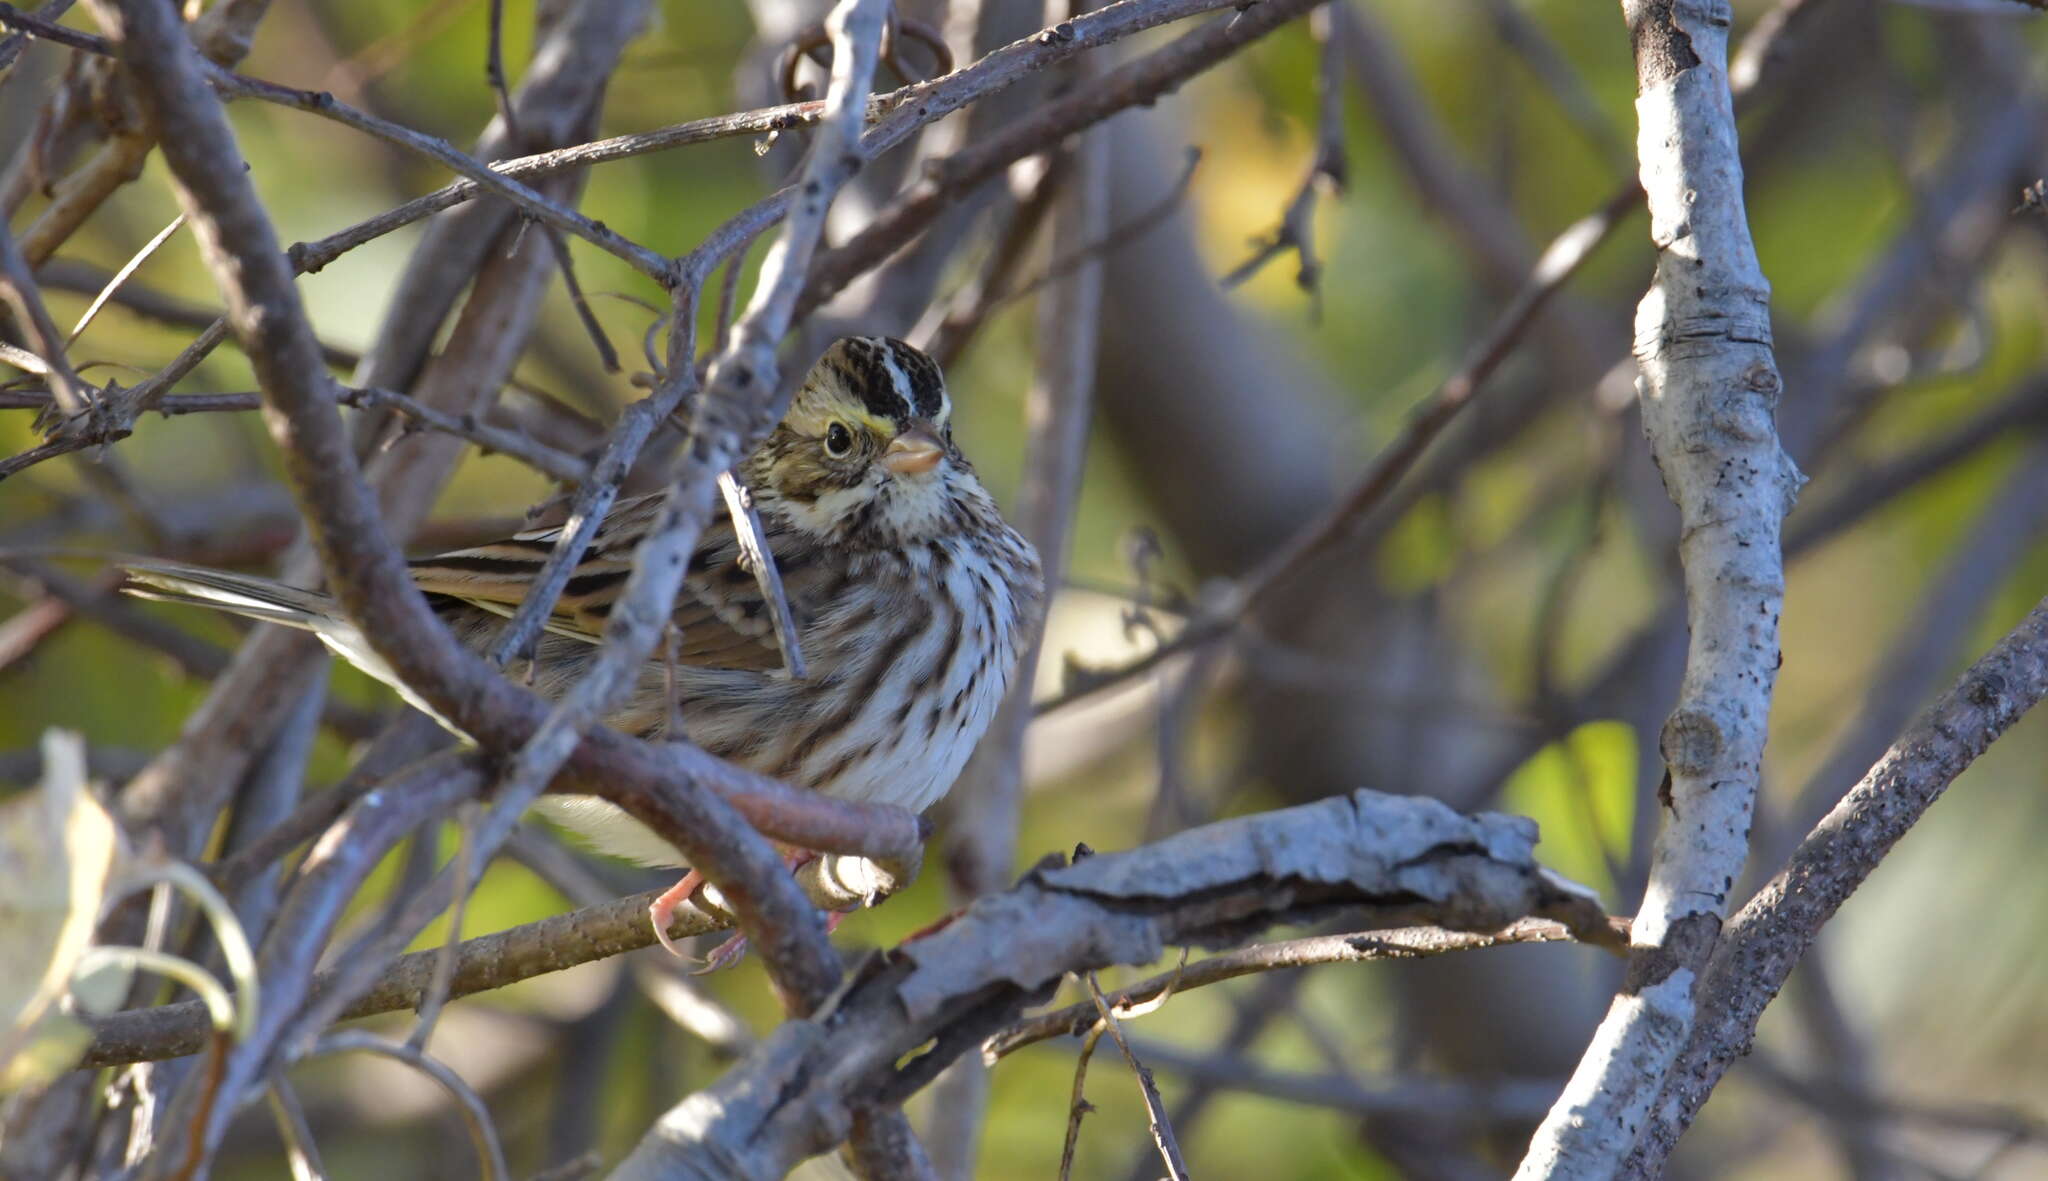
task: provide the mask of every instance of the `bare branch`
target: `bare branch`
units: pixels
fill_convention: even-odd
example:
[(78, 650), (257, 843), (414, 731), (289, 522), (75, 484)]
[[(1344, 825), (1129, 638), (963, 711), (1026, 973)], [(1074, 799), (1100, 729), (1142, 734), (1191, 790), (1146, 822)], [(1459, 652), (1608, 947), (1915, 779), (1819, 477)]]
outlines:
[(1224, 637), (1257, 606), (1341, 542), (1349, 541), (1360, 520), (1386, 501), (1404, 474), (1411, 470), (1430, 445), (1474, 398), (1519, 342), (1536, 315), (1604, 240), (1635, 200), (1635, 189), (1620, 192), (1606, 207), (1564, 229), (1546, 249), (1521, 288), (1456, 371), (1410, 413), (1399, 434), (1376, 454), (1366, 469), (1337, 502), (1302, 526), (1238, 583), (1218, 595), (1221, 606), (1193, 616), (1174, 637), (1136, 660), (1108, 669), (1082, 669), (1058, 695), (1037, 705), (1038, 714), (1049, 713), (1152, 670), (1181, 653)]
[(68, 337), (61, 333), (49, 314), (33, 276), (11, 233), (0, 223), (0, 300), (12, 311), (16, 321), (40, 350), (40, 357), (20, 357), (11, 350), (9, 356), (1, 359), (31, 370), (35, 360), (42, 361), (41, 373), (49, 380), (57, 407), (66, 422), (90, 419), (96, 405), (93, 388), (80, 379), (67, 358)]
[[(1049, 29), (1012, 43), (951, 74), (872, 98), (866, 116), (874, 124), (862, 138), (860, 153), (869, 160), (901, 144), (920, 129), (1031, 74), (1085, 52), (1174, 21), (1232, 6), (1237, 0), (1118, 0), (1064, 24), (1064, 36)], [(787, 130), (817, 123), (825, 110), (823, 102), (802, 102), (690, 121), (658, 130), (614, 137), (568, 148), (492, 163), (488, 168), (509, 178), (526, 179), (699, 143)], [(303, 273), (316, 271), (355, 246), (476, 197), (483, 187), (466, 178), (321, 241), (292, 247), (293, 260)], [(764, 201), (766, 225), (780, 218), (790, 197), (786, 188)]]
[(508, 86), (503, 56), (503, 34), (504, 0), (489, 0), (486, 63), (486, 77), (498, 106), (499, 118), (504, 124), (510, 137), (516, 142), (522, 138)]
[[(820, 255), (799, 314), (823, 303), (858, 275), (883, 261), (921, 232), (947, 201), (988, 181), (1010, 165), (1124, 109), (1156, 100), (1189, 78), (1317, 6), (1324, 0), (1265, 0), (1259, 5), (1180, 37), (1172, 43), (1018, 119), (993, 136), (933, 165), (927, 176), (874, 216), (869, 225), (843, 246)], [(1084, 17), (1041, 35), (1054, 42), (1069, 40), (1059, 30), (1079, 34)]]
[(393, 1042), (362, 1031), (345, 1031), (324, 1036), (307, 1057), (353, 1052), (364, 1052), (395, 1059), (425, 1074), (454, 1099), (475, 1145), (485, 1181), (509, 1181), (510, 1176), (495, 1125), (482, 1098), (451, 1069), (417, 1047)]
[[(1016, 525), (1037, 550), (1047, 587), (1062, 581), (1092, 419), (1101, 298), (1101, 264), (1091, 261), (1053, 283), (1039, 299), (1035, 339), (1035, 373), (1024, 410), (1028, 435), (1027, 466), (1015, 510)], [(1021, 757), (1030, 715), (1031, 678), (1020, 676), (964, 771), (947, 862), (954, 875), (957, 896), (965, 901), (1000, 888), (1012, 877), (1021, 793)], [(1066, 183), (1053, 200), (1053, 252), (1065, 253), (1100, 239), (1108, 220), (1106, 139), (1100, 133), (1083, 133), (1073, 147)], [(1022, 669), (1036, 668), (1043, 643), (1042, 620), (1019, 662)]]
[(1608, 920), (1592, 897), (1563, 888), (1530, 860), (1533, 826), (1503, 815), (1461, 817), (1433, 801), (1363, 791), (1309, 805), (1221, 822), (1125, 853), (1094, 855), (1067, 867), (1041, 867), (1010, 892), (985, 898), (948, 925), (905, 945), (858, 977), (816, 1018), (789, 1021), (716, 1085), (672, 1109), (619, 1168), (621, 1181), (658, 1177), (771, 1178), (836, 1141), (847, 1124), (852, 1101), (897, 1100), (996, 1030), (1068, 972), (1156, 960), (1168, 945), (1234, 943), (1269, 925), (1360, 906), (1376, 925), (1421, 922), (1489, 932), (1531, 913), (1558, 919), (1585, 937), (1607, 940)]
[[(973, 323), (1002, 307), (1036, 293), (1049, 284), (1092, 262), (1110, 258), (1122, 247), (1141, 238), (1165, 222), (1186, 198), (1202, 155), (1200, 148), (1189, 147), (1183, 170), (1169, 190), (1155, 203), (1119, 224), (1108, 228), (1098, 238), (1071, 248), (1047, 262), (1042, 271), (1007, 288), (998, 283), (986, 288), (986, 294), (961, 317)], [(950, 328), (953, 319), (950, 314), (940, 329)]]
[[(35, 34), (24, 24), (0, 40), (0, 84), (4, 84), (9, 70)], [(70, 8), (74, 0), (47, 0), (34, 15), (41, 21), (53, 23)], [(13, 24), (0, 17), (0, 23)]]
[(1284, 1072), (1267, 1069), (1239, 1053), (1200, 1055), (1157, 1042), (1139, 1040), (1133, 1043), (1161, 1070), (1180, 1076), (1192, 1083), (1350, 1113), (1363, 1118), (1397, 1117), (1456, 1120), (1508, 1128), (1538, 1119), (1558, 1090), (1557, 1080), (1541, 1078), (1509, 1078), (1471, 1081), (1429, 1076), (1400, 1077), (1369, 1083), (1347, 1074)]
[[(1112, 1007), (1123, 1012), (1168, 995), (1253, 974), (1322, 964), (1421, 958), (1511, 944), (1573, 941), (1576, 937), (1560, 922), (1524, 919), (1488, 934), (1419, 927), (1318, 936), (1250, 946), (1236, 951), (1215, 955), (1110, 993)], [(1020, 1021), (987, 1040), (982, 1054), (990, 1061), (1049, 1038), (1081, 1033), (1097, 1018), (1092, 1002), (1084, 1001)], [(1617, 927), (1613, 939), (1626, 940), (1626, 927)]]
[[(294, 88), (241, 74), (202, 58), (200, 68), (207, 81), (225, 98), (250, 98), (319, 115), (440, 163), (478, 185), (485, 192), (505, 200), (545, 225), (582, 237), (664, 284), (669, 280), (667, 259), (560, 205), (454, 147), (446, 140), (407, 128), (341, 102), (330, 93)], [(111, 56), (115, 48), (105, 39), (64, 29), (66, 44), (87, 52)], [(9, 11), (0, 11), (0, 22), (29, 20)]]
[(1825, 924), (1957, 777), (2000, 736), (2048, 694), (2048, 600), (2042, 600), (1912, 725), (1799, 845), (1783, 868), (1730, 922), (1703, 973), (1698, 992), (1701, 1011), (1651, 1112), (1622, 1175), (1653, 1178), (1726, 1069), (1749, 1048), (1762, 1013)]
[[(546, 721), (546, 708), (461, 649), (428, 609), (386, 533), (333, 407), (332, 391), (281, 251), (245, 174), (218, 103), (205, 89), (201, 68), (168, 11), (149, 0), (97, 3), (105, 25), (116, 30), (123, 60), (164, 128), (164, 147), (188, 215), (228, 296), (231, 320), (255, 366), (276, 435), (341, 604), (399, 676), (486, 746), (496, 749), (520, 748)], [(647, 820), (720, 884), (750, 927), (766, 931), (755, 916), (765, 897), (817, 924), (762, 842), (696, 781), (674, 778), (674, 762), (619, 734), (598, 734), (581, 746), (606, 748), (641, 766), (638, 774), (608, 775), (605, 793)], [(281, 1025), (272, 1024), (267, 1034), (231, 1052), (224, 1086), (234, 1096), (260, 1081)], [(206, 1147), (217, 1143), (232, 1104), (222, 1104), (200, 1132)], [(915, 848), (916, 824), (905, 815), (898, 839)], [(782, 951), (771, 938), (762, 941), (772, 963)], [(646, 796), (614, 785), (638, 782)], [(681, 578), (682, 560), (662, 575)], [(314, 922), (307, 931), (319, 939), (326, 927)]]
[(1282, 252), (1293, 250), (1299, 262), (1295, 283), (1313, 299), (1319, 298), (1321, 264), (1315, 250), (1313, 220), (1318, 197), (1342, 195), (1349, 172), (1343, 117), (1341, 74), (1343, 66), (1342, 43), (1332, 30), (1332, 8), (1321, 9), (1312, 15), (1311, 26), (1320, 48), (1316, 85), (1318, 116), (1316, 147), (1305, 176), (1283, 212), (1279, 226), (1256, 244), (1251, 256), (1219, 280), (1226, 289), (1243, 283)]
[[(647, 918), (648, 906), (661, 891), (652, 890), (587, 905), (579, 909), (459, 942), (447, 972), (446, 998), (459, 998), (655, 945), (657, 939)], [(209, 1027), (202, 1004), (182, 1002), (90, 1019), (95, 1036), (84, 1065), (104, 1065), (179, 1057), (202, 1050)], [(354, 1019), (380, 1013), (417, 1009), (430, 994), (443, 952), (436, 948), (401, 955), (340, 1010), (340, 1019)], [(808, 863), (798, 877), (810, 900), (824, 910), (847, 910), (894, 891), (900, 879), (872, 866), (856, 869), (837, 857)], [(692, 904), (680, 908), (668, 934), (680, 938), (732, 929), (732, 915)], [(310, 1000), (328, 996), (339, 978), (338, 968), (316, 974), (307, 986)]]
[(293, 1181), (320, 1181), (325, 1175), (305, 1112), (290, 1084), (281, 1074), (273, 1077), (266, 1091), (266, 1100), (285, 1146), (287, 1162)]
[(1022, 265), (1058, 190), (1069, 158), (1062, 154), (1051, 155), (1010, 193), (1008, 217), (975, 276), (940, 306), (930, 309), (911, 334), (942, 367), (949, 371), (1001, 301), (1011, 274)]
[(1140, 1061), (1125, 1037), (1119, 1020), (1104, 998), (1095, 974), (1089, 971), (1084, 977), (1094, 1006), (1101, 1022), (1113, 1038), (1128, 1064), (1137, 1076), (1147, 1112), (1149, 1129), (1167, 1171), (1167, 1181), (1189, 1181), (1189, 1173), (1152, 1074)]
[(1076, 1061), (1069, 1105), (1069, 1112), (1057, 1177), (1058, 1181), (1070, 1181), (1083, 1118), (1095, 1109), (1085, 1098), (1084, 1087), (1087, 1070), (1105, 1027), (1098, 1018), (1088, 1029)]
[[(878, 122), (861, 140), (860, 154), (869, 159), (898, 145), (921, 128), (1036, 71), (1080, 53), (1172, 21), (1231, 5), (1235, 0), (1122, 0), (995, 51), (966, 69), (892, 92), (869, 105)], [(447, 145), (387, 124), (360, 124), (377, 135), (391, 134), (467, 175), (472, 164), (502, 178), (540, 177), (677, 146), (815, 123), (823, 110), (821, 103), (800, 103), (689, 122), (659, 131), (618, 137), (484, 166)], [(296, 273), (316, 272), (352, 248), (489, 191), (505, 195), (503, 182), (465, 179), (316, 242), (294, 244), (289, 252)], [(225, 319), (215, 322), (165, 370), (113, 399), (108, 437), (122, 438), (139, 412), (150, 407), (229, 336)], [(715, 266), (785, 214), (792, 190), (784, 189), (731, 220), (677, 267), (681, 286), (702, 283), (695, 269)], [(72, 226), (113, 189), (138, 172), (151, 143), (131, 136), (109, 145), (110, 164), (90, 170), (92, 191), (77, 194)], [(341, 115), (344, 110), (318, 94), (247, 79), (250, 93), (323, 114)], [(87, 446), (75, 439), (59, 439), (0, 462), (0, 477)], [(56, 241), (43, 245), (39, 221), (24, 249), (33, 264), (47, 255)], [(45, 216), (47, 221), (68, 205), (68, 189)], [(514, 636), (527, 635), (537, 622), (514, 627)], [(81, 33), (91, 48), (105, 50), (102, 41)], [(653, 257), (635, 256), (627, 261), (652, 265)], [(629, 463), (637, 444), (621, 448)], [(637, 250), (621, 241), (613, 252)]]
[[(710, 508), (707, 498), (713, 482), (779, 419), (782, 402), (774, 347), (785, 332), (803, 274), (833, 199), (859, 164), (860, 119), (876, 58), (883, 20), (881, 0), (842, 0), (828, 20), (835, 51), (827, 111), (797, 184), (800, 194), (780, 237), (765, 258), (755, 295), (698, 396), (691, 440), (661, 512), (635, 551), (634, 566), (606, 621), (606, 639), (590, 669), (521, 747), (499, 788), (484, 848), (494, 848), (593, 727), (632, 689), (670, 622), (676, 597)], [(791, 888), (774, 889), (774, 874), (763, 880), (757, 863), (776, 861), (760, 840), (737, 849), (732, 859), (756, 862), (742, 890), (711, 869), (704, 870), (749, 913), (757, 906), (772, 908), (775, 923), (744, 923), (749, 934), (760, 944), (772, 974), (803, 1011), (817, 1005), (837, 982), (839, 966), (814, 911), (788, 905)], [(697, 292), (680, 290), (665, 386), (678, 392), (694, 387), (694, 350), (689, 329)]]
[(1656, 276), (1638, 311), (1636, 343), (1643, 423), (1668, 491), (1680, 509), (1690, 645), (1680, 698), (1660, 737), (1670, 782), (1646, 896), (1633, 928), (1630, 976), (1561, 1097), (1538, 1130), (1516, 1177), (1605, 1178), (1627, 1154), (1694, 1020), (1694, 985), (1718, 936), (1730, 889), (1744, 862), (1779, 652), (1777, 628), (1784, 584), (1779, 528), (1803, 479), (1779, 444), (1773, 415), (1782, 385), (1772, 353), (1767, 284), (1759, 268), (1746, 221), (1731, 97), (1725, 73), (1728, 12), (1722, 3), (1695, 9), (1632, 1), (1624, 8), (1638, 65), (1641, 173), (1659, 254)]

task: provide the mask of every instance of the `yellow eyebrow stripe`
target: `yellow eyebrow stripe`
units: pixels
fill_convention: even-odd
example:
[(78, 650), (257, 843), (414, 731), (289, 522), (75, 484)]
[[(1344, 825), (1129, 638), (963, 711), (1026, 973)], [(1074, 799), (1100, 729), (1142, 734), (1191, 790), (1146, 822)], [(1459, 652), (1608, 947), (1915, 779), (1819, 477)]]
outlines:
[(898, 428), (895, 423), (872, 414), (863, 409), (842, 404), (830, 413), (807, 413), (790, 415), (787, 422), (808, 434), (821, 434), (831, 421), (841, 421), (864, 428), (883, 438), (892, 438)]

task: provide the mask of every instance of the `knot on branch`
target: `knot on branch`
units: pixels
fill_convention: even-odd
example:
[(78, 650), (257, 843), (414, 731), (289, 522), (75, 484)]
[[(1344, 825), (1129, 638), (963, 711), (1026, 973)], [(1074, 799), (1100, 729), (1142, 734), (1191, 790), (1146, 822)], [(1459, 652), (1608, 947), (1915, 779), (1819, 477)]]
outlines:
[(1660, 752), (1673, 775), (1681, 777), (1699, 777), (1708, 773), (1720, 756), (1724, 743), (1722, 728), (1709, 712), (1700, 709), (1682, 708), (1670, 715), (1660, 733)]

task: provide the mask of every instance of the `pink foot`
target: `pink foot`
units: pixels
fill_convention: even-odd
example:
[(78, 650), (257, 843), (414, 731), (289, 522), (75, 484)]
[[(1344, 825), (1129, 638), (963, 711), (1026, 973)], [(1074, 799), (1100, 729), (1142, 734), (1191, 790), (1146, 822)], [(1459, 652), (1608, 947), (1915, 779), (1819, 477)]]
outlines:
[(674, 920), (676, 910), (704, 881), (701, 874), (692, 869), (672, 887), (654, 900), (648, 908), (656, 939), (665, 950), (679, 958), (684, 958), (682, 952), (670, 937), (668, 931)]
[[(736, 934), (709, 953), (703, 967), (696, 970), (693, 974), (702, 975), (726, 969), (740, 962), (744, 957), (748, 948), (747, 936)], [(827, 912), (826, 919), (827, 935), (833, 934), (847, 916), (846, 912)]]
[[(657, 940), (664, 949), (679, 958), (687, 958), (670, 937), (668, 931), (677, 910), (704, 882), (703, 876), (693, 869), (649, 905), (649, 913)], [(736, 934), (713, 950), (696, 974), (703, 974), (724, 969), (738, 963), (747, 952), (746, 936)], [(785, 852), (784, 859), (791, 873), (819, 856), (814, 851), (798, 849)], [(834, 932), (846, 916), (844, 912), (830, 912), (827, 916), (827, 934)]]

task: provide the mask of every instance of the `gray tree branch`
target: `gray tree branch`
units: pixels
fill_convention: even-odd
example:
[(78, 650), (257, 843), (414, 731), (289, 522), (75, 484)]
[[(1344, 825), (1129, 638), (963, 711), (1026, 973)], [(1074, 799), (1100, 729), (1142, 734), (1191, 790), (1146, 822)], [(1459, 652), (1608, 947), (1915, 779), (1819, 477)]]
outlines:
[(1638, 311), (1635, 347), (1644, 427), (1667, 490), (1679, 508), (1690, 644), (1680, 698), (1659, 739), (1670, 777), (1647, 893), (1633, 925), (1630, 972), (1568, 1086), (1536, 1132), (1517, 1178), (1605, 1178), (1628, 1152), (1693, 1022), (1695, 986), (1719, 933), (1729, 893), (1744, 864), (1779, 653), (1777, 628), (1784, 587), (1780, 527), (1803, 478), (1779, 445), (1773, 417), (1781, 384), (1772, 352), (1768, 294), (1747, 225), (1726, 56), (1729, 11), (1723, 2), (1691, 7), (1634, 0), (1624, 5), (1638, 73), (1639, 156), (1658, 257), (1656, 276)]
[(844, 1136), (854, 1104), (900, 1098), (1009, 1023), (1067, 973), (1155, 961), (1171, 945), (1228, 946), (1276, 923), (1356, 911), (1372, 926), (1431, 924), (1464, 931), (1495, 931), (1527, 915), (1555, 919), (1586, 941), (1613, 942), (1612, 930), (1597, 900), (1541, 869), (1533, 859), (1534, 825), (1502, 814), (1462, 816), (1435, 801), (1360, 791), (1321, 802), (1212, 824), (1134, 850), (1037, 868), (1009, 892), (986, 896), (949, 924), (868, 963), (824, 1010), (784, 1024), (716, 1084), (667, 1112), (613, 1176), (618, 1180), (776, 1178)]
[(1969, 765), (2048, 693), (2048, 599), (2043, 599), (2019, 624), (1973, 665), (1891, 747), (1794, 850), (1785, 867), (1730, 920), (1698, 986), (1699, 1013), (1621, 1175), (1646, 1179), (1661, 1175), (1666, 1158), (1730, 1065), (1750, 1048), (1759, 1018), (1822, 928), (1898, 842)]

